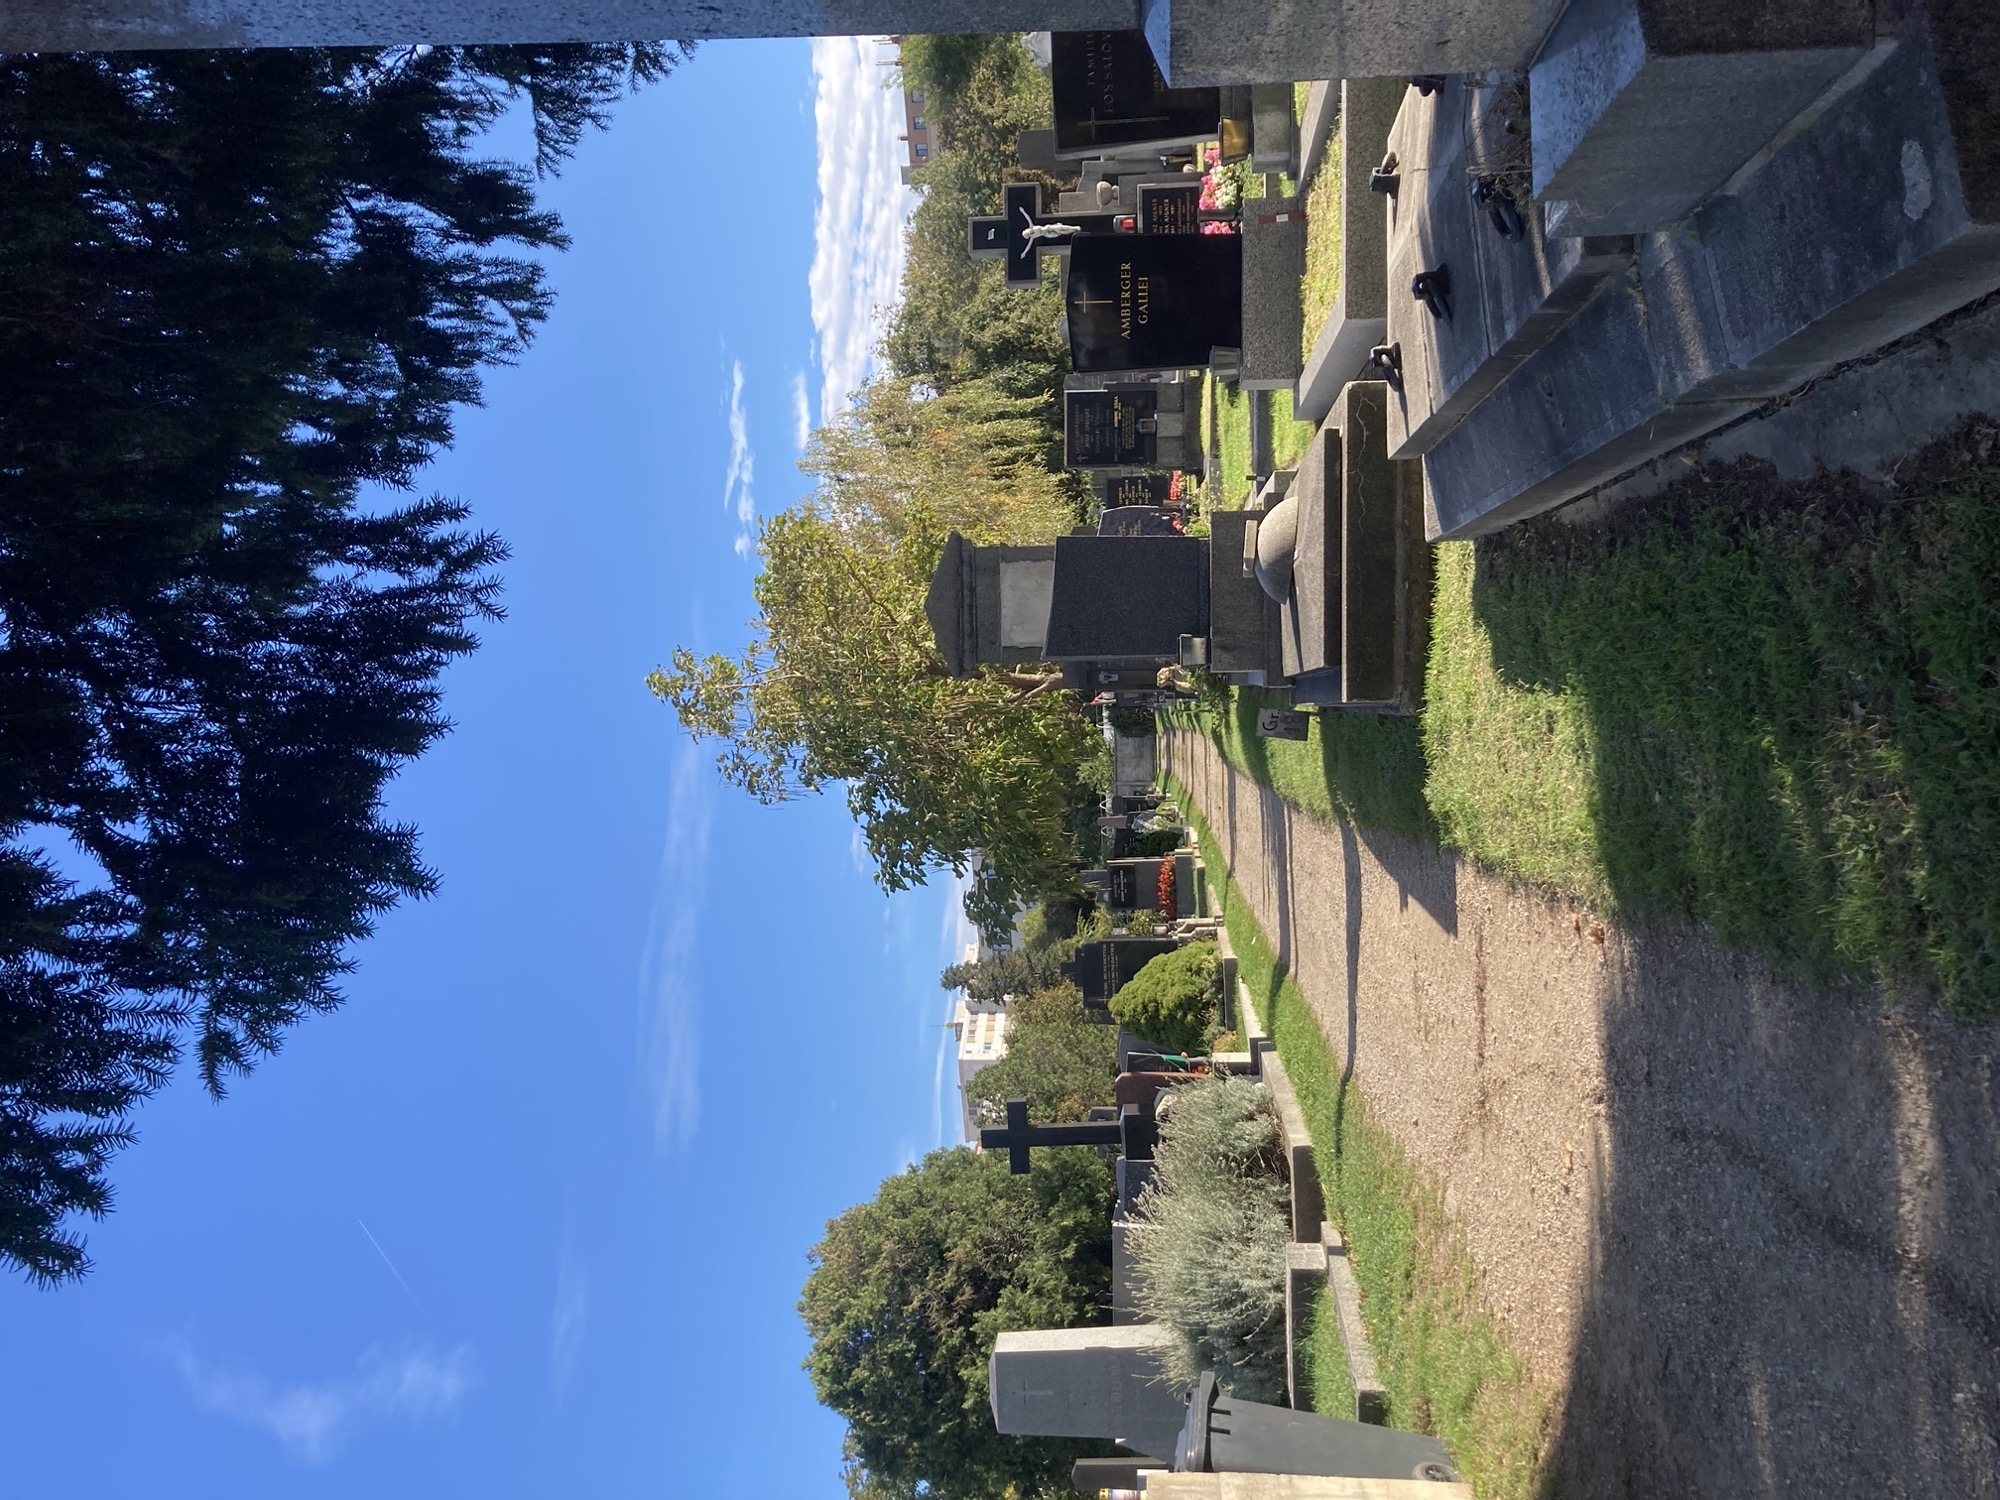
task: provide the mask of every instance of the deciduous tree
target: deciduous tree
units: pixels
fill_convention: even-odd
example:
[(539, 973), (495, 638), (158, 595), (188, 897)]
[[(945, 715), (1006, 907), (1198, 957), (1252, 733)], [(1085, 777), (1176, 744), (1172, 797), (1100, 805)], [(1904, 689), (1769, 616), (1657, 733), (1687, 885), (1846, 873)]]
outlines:
[(1028, 1176), (1010, 1177), (1005, 1159), (960, 1149), (940, 1151), (883, 1183), (875, 1198), (833, 1220), (817, 1249), (799, 1308), (813, 1343), (806, 1365), (820, 1400), (847, 1420), (848, 1486), (854, 1495), (890, 1500), (1021, 1500), (1063, 1492), (1073, 1458), (1107, 1449), (1070, 1440), (1003, 1437), (995, 1432), (987, 1395), (987, 1361), (1000, 1331), (1099, 1323), (1110, 1279), (1111, 1174), (1088, 1148), (1039, 1150)]

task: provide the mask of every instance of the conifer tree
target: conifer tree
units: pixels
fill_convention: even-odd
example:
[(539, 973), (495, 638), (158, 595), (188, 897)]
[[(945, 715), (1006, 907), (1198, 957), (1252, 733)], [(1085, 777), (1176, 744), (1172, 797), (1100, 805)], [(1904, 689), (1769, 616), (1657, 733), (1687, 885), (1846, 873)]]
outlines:
[[(130, 1108), (162, 1083), (188, 1042), (211, 1092), (277, 1048), (295, 1021), (336, 1005), (351, 946), (397, 901), (433, 889), (412, 828), (384, 817), (384, 784), (447, 729), (437, 680), (447, 662), (475, 648), (475, 622), (496, 617), (501, 541), (467, 527), (465, 506), (442, 498), (388, 499), (450, 438), (453, 406), (478, 399), (482, 368), (518, 357), (551, 301), (539, 256), (564, 244), (560, 222), (537, 205), (530, 171), (480, 155), (481, 134), (518, 99), (532, 110), (540, 170), (551, 171), (626, 90), (671, 71), (673, 46), (572, 46), (0, 56), (0, 1209), (0, 1256), (44, 1282), (78, 1275), (88, 1263), (70, 1218), (106, 1211), (108, 1158), (130, 1135)], [(66, 847), (61, 876), (46, 851)]]

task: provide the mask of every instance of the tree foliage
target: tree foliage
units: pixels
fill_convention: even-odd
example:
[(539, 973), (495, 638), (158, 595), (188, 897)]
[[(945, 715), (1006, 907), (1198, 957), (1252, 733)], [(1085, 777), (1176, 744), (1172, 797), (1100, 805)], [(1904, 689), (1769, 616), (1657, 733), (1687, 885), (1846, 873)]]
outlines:
[(537, 256), (565, 243), (524, 169), (477, 155), (480, 134), (519, 96), (530, 103), (542, 169), (553, 167), (626, 89), (672, 68), (670, 47), (555, 46), (0, 57), (0, 617), (0, 1254), (44, 1281), (84, 1270), (83, 1243), (64, 1220), (108, 1207), (107, 1159), (130, 1136), (129, 1109), (164, 1080), (190, 1036), (212, 1093), (277, 1047), (292, 1024), (337, 1004), (347, 950), (396, 901), (432, 889), (413, 829), (383, 816), (384, 784), (446, 730), (437, 681), (446, 662), (475, 648), (474, 622), (497, 616), (499, 539), (465, 529), (466, 508), (440, 498), (387, 504), (362, 486), (402, 487), (450, 435), (453, 404), (477, 400), (482, 367), (518, 356), (551, 300)]
[(997, 1333), (1018, 1329), (1073, 1326), (1100, 1321), (1110, 1279), (1111, 1174), (1092, 1152), (1078, 1148), (1038, 1151), (1028, 1176), (1010, 1177), (1005, 1159), (958, 1149), (940, 1151), (883, 1183), (875, 1198), (834, 1219), (814, 1253), (800, 1308), (813, 1344), (806, 1366), (820, 1400), (847, 1420), (848, 1483), (851, 1493), (889, 1500), (1020, 1500), (1064, 1491), (1072, 1459), (1099, 1448), (1069, 1440), (1004, 1437), (995, 1432), (987, 1395), (987, 1364)]
[(950, 966), (940, 976), (940, 985), (947, 989), (964, 989), (969, 999), (990, 1003), (1028, 995), (1058, 982), (1064, 953), (1055, 945), (1036, 947), (1023, 945), (971, 961)]
[(1089, 1109), (1113, 1103), (1116, 1050), (1116, 1029), (1087, 1019), (1079, 990), (1067, 983), (1040, 990), (1010, 1004), (1006, 1054), (992, 1066), (979, 1071), (965, 1087), (976, 1116), (992, 1123), (1002, 1122), (1007, 1099), (1024, 1098), (1035, 1121), (1081, 1121)]
[(1216, 944), (1200, 941), (1151, 958), (1111, 997), (1110, 1008), (1119, 1025), (1169, 1051), (1195, 1055), (1205, 1049), (1214, 1021), (1217, 998), (1213, 991), (1217, 969)]
[(727, 743), (717, 762), (726, 778), (768, 803), (842, 783), (885, 890), (909, 889), (939, 867), (965, 875), (980, 858), (966, 902), (967, 915), (991, 935), (1005, 933), (1018, 906), (1042, 891), (1071, 884), (1068, 809), (1075, 770), (1093, 746), (1092, 728), (1063, 693), (1044, 691), (1050, 679), (1021, 679), (992, 670), (966, 681), (948, 675), (922, 608), (938, 545), (923, 531), (888, 539), (879, 528), (845, 527), (812, 504), (772, 517), (761, 530), (755, 635), (741, 659), (675, 649), (670, 669), (651, 673), (647, 683), (693, 734)]

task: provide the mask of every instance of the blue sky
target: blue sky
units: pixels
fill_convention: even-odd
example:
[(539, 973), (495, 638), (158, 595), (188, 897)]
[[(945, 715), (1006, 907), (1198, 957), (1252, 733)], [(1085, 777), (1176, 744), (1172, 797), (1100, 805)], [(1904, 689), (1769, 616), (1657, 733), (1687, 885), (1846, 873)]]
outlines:
[(353, 1496), (838, 1496), (839, 1422), (811, 1401), (794, 1301), (823, 1222), (956, 1129), (942, 1052), (947, 1005), (935, 975), (958, 941), (956, 899), (944, 885), (887, 899), (868, 880), (838, 798), (763, 809), (724, 785), (641, 683), (675, 643), (729, 650), (747, 633), (753, 519), (798, 499), (801, 426), (861, 378), (876, 304), (899, 272), (893, 130), (871, 48), (851, 43), (713, 43), (673, 79), (631, 101), (548, 190), (576, 241), (554, 264), (557, 311), (521, 366), (498, 373), (423, 486), (463, 497), (512, 543), (505, 621), (447, 681), (456, 732), (394, 786), (393, 813), (419, 823), (442, 894), (394, 914), (361, 950), (345, 1009), (307, 1024), (219, 1106), (184, 1078), (142, 1112), (140, 1142), (116, 1163), (117, 1211), (91, 1230), (92, 1276), (56, 1293), (0, 1286), (0, 1500)]

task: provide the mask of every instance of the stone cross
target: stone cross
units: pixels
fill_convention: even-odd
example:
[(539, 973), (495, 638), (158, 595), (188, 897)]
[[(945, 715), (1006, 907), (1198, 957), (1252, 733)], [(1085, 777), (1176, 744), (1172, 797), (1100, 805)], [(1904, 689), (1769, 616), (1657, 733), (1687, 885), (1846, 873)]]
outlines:
[(975, 259), (1004, 259), (1004, 284), (1011, 288), (1031, 290), (1040, 284), (1040, 255), (1066, 252), (1071, 240), (1080, 235), (1116, 233), (1131, 227), (1131, 216), (1107, 213), (1050, 215), (1042, 214), (1040, 185), (1032, 183), (1004, 183), (1001, 215), (971, 217), (969, 253)]
[(986, 1127), (979, 1132), (982, 1150), (1007, 1149), (1011, 1174), (1023, 1175), (1031, 1171), (1030, 1149), (1037, 1146), (1122, 1145), (1124, 1138), (1124, 1127), (1121, 1121), (1089, 1121), (1077, 1123), (1035, 1125), (1029, 1124), (1027, 1100), (1016, 1098), (1006, 1102), (1007, 1124), (1003, 1127)]

